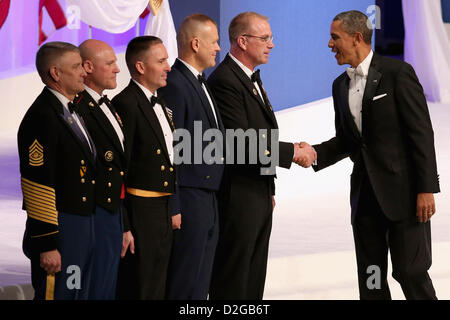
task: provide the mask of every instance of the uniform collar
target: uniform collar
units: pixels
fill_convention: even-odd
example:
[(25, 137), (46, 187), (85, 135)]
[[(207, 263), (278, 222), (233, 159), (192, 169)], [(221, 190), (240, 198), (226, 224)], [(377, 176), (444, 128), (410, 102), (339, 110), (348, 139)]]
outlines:
[(70, 112), (68, 107), (68, 103), (71, 102), (69, 99), (59, 92), (47, 86), (48, 90), (54, 94), (64, 107), (66, 110)]
[(97, 92), (86, 85), (84, 85), (85, 89), (94, 100), (95, 101), (98, 103), (102, 96), (103, 95), (98, 94)]
[(251, 77), (253, 73), (254, 72), (247, 67), (235, 57), (230, 53), (229, 54), (229, 55), (236, 63), (244, 72), (251, 80)]
[(157, 91), (155, 91), (154, 95), (151, 91), (139, 83), (139, 82), (134, 79), (132, 79), (144, 93), (148, 100), (150, 101), (152, 96), (158, 97), (157, 96)]

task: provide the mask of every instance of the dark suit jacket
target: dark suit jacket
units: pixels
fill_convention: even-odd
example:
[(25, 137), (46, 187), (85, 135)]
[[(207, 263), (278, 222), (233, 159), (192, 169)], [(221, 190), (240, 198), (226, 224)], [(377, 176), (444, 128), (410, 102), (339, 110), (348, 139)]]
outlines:
[[(202, 129), (197, 135), (201, 134), (201, 138), (206, 130), (211, 129), (219, 129), (223, 140), (224, 129), (223, 124), (212, 93), (210, 95), (213, 102), (219, 127), (217, 127), (215, 118), (206, 95), (199, 81), (187, 67), (182, 62), (177, 59), (168, 75), (166, 86), (158, 90), (163, 96), (168, 105), (173, 111), (173, 118), (176, 128), (183, 128), (189, 131), (192, 139), (191, 154), (189, 158), (192, 163), (188, 164), (184, 163), (178, 166), (179, 186), (208, 189), (211, 190), (219, 190), (223, 172), (223, 159), (224, 155), (218, 153), (216, 159), (210, 159), (205, 162), (202, 156), (201, 164), (194, 164), (194, 139), (199, 138), (194, 136), (194, 121), (201, 121)], [(203, 140), (201, 150), (202, 154), (206, 147), (211, 148), (215, 146), (223, 152), (223, 144), (214, 140), (210, 142)]]
[(26, 237), (25, 242), (31, 245), (30, 249), (34, 252), (43, 252), (58, 249), (58, 212), (81, 215), (92, 215), (95, 208), (95, 185), (90, 182), (95, 179), (96, 173), (95, 159), (87, 144), (83, 144), (74, 128), (76, 124), (71, 115), (63, 106), (56, 96), (45, 87), (25, 115), (20, 125), (18, 133), (18, 146), (20, 161), (20, 168), (24, 201), (23, 205), (28, 214)]
[[(257, 142), (259, 147), (260, 140), (267, 140), (267, 142), (263, 141), (267, 146), (267, 151), (272, 152), (271, 139), (271, 129), (278, 129), (277, 122), (273, 111), (264, 104), (253, 83), (245, 73), (234, 61), (228, 54), (224, 60), (220, 63), (208, 79), (208, 83), (215, 98), (225, 127), (227, 129), (243, 129), (244, 131), (248, 129), (268, 129), (267, 133), (258, 132)], [(244, 175), (256, 178), (261, 178), (261, 168), (267, 166), (258, 159), (256, 164), (249, 164), (248, 157), (248, 143), (246, 149), (246, 165), (238, 164), (235, 157), (235, 165), (229, 166), (225, 169), (224, 180), (230, 180), (231, 176), (236, 175)], [(279, 142), (279, 167), (288, 168), (291, 166), (294, 153), (293, 143)], [(272, 183), (272, 189), (274, 192), (274, 185), (273, 183), (274, 175), (270, 175), (266, 176)], [(236, 148), (234, 154), (236, 157)]]
[(111, 123), (98, 104), (87, 91), (84, 91), (75, 98), (74, 103), (78, 105), (78, 109), (84, 120), (90, 134), (95, 143), (98, 155), (96, 185), (96, 200), (98, 204), (112, 213), (118, 212), (121, 193), (126, 171), (126, 161), (125, 154), (115, 130)]
[[(395, 221), (415, 217), (417, 193), (435, 193), (440, 191), (438, 179), (432, 126), (423, 90), (412, 67), (405, 62), (384, 57), (374, 53), (370, 66), (362, 104), (362, 135), (359, 134), (351, 114), (348, 103), (349, 78), (345, 71), (333, 83), (333, 96), (335, 115), (336, 136), (330, 140), (314, 147), (318, 154), (318, 165), (313, 169), (320, 170), (348, 156), (355, 163), (351, 179), (352, 222), (356, 211), (361, 181), (365, 169), (384, 215)], [(387, 95), (374, 101), (373, 97)]]
[[(131, 79), (129, 85), (117, 95), (113, 98), (112, 102), (121, 118), (123, 122), (125, 135), (127, 139), (126, 148), (125, 152), (128, 165), (127, 182), (127, 187), (150, 191), (165, 192), (176, 194), (171, 199), (170, 203), (172, 212), (175, 213), (179, 212), (179, 202), (176, 193), (176, 172), (174, 167), (171, 163), (161, 127), (157, 117), (149, 101), (144, 93), (135, 82)], [(168, 117), (167, 112), (165, 112), (168, 121), (171, 126), (171, 122)], [(127, 228), (127, 222), (124, 218), (124, 227)]]

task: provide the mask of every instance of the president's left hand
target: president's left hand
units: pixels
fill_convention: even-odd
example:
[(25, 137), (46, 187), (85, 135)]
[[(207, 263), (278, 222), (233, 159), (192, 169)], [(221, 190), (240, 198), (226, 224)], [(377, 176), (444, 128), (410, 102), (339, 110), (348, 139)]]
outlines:
[(434, 197), (433, 193), (419, 193), (417, 197), (417, 203), (416, 214), (418, 218), (419, 222), (425, 223), (429, 221), (431, 217), (436, 211)]

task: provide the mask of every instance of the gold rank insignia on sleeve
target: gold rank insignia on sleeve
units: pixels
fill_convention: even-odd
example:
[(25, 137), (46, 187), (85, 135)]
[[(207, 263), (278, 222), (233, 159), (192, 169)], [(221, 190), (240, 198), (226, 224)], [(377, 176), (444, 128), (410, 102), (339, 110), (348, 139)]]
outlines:
[(29, 150), (29, 165), (32, 166), (42, 166), (44, 163), (44, 151), (42, 146), (38, 141), (36, 138), (33, 143), (30, 145)]
[(24, 202), (27, 213), (30, 218), (51, 224), (58, 225), (58, 213), (56, 209), (56, 203), (55, 190), (48, 186), (37, 183), (22, 177), (21, 180), (22, 191), (24, 198)]
[(80, 177), (84, 177), (84, 174), (85, 176), (87, 170), (87, 166), (80, 166)]

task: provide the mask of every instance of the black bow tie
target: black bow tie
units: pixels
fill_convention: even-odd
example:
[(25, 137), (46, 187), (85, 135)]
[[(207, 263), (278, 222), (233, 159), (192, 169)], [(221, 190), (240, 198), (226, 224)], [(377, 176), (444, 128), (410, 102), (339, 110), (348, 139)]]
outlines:
[(199, 84), (206, 84), (206, 78), (204, 74), (200, 74), (197, 76), (199, 82), (201, 83)]
[(74, 111), (75, 112), (77, 113), (77, 104), (76, 106), (73, 102), (69, 102), (68, 105), (69, 111), (72, 115)]
[(260, 80), (261, 82), (260, 75), (260, 71), (259, 69), (257, 70), (252, 74), (251, 78), (252, 82), (257, 82), (257, 84)]
[(159, 96), (157, 97), (153, 95), (150, 99), (150, 103), (153, 108), (157, 103), (161, 105), (162, 105), (162, 100)]
[(107, 96), (108, 95), (104, 95), (99, 99), (98, 104), (100, 106), (104, 103), (108, 106), (110, 105), (110, 101)]

